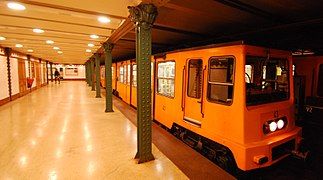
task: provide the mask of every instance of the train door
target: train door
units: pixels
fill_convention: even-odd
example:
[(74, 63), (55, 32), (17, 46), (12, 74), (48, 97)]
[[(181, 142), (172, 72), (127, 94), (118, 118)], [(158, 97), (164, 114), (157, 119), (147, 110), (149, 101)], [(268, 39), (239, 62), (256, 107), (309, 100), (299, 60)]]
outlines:
[(203, 60), (201, 59), (189, 59), (186, 63), (186, 68), (187, 66), (185, 73), (185, 81), (184, 85), (185, 89), (184, 94), (184, 121), (188, 123), (196, 126), (201, 127), (201, 121), (203, 116), (202, 111), (202, 106), (203, 100), (202, 94), (203, 78)]

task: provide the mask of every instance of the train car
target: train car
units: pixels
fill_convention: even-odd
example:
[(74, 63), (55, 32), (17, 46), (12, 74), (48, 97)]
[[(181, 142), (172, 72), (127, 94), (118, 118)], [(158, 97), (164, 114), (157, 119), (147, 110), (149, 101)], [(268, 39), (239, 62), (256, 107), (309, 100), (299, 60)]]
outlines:
[[(176, 136), (197, 150), (229, 172), (234, 172), (238, 169), (246, 171), (269, 166), (279, 161), (298, 149), (301, 142), (301, 128), (295, 126), (294, 114), (291, 52), (233, 43), (229, 44), (214, 45), (182, 50), (156, 55), (151, 60), (156, 62), (152, 66), (153, 75), (152, 80), (153, 88), (153, 116), (155, 121), (168, 128)], [(128, 97), (135, 97), (136, 89), (132, 88), (130, 92), (125, 90), (127, 71), (134, 75), (136, 74), (136, 67), (134, 63), (129, 61), (117, 62), (117, 68), (120, 72), (118, 76), (118, 84), (116, 89), (123, 100), (129, 104), (135, 104), (131, 99), (130, 103)], [(133, 78), (132, 83), (137, 81)]]
[(307, 57), (297, 57), (293, 59), (293, 62), (295, 66), (295, 76), (302, 77), (305, 91), (305, 97), (311, 96), (314, 97), (323, 97), (323, 56), (309, 56)]
[[(117, 65), (116, 63), (112, 63), (111, 71), (112, 75), (112, 89), (114, 93), (116, 90), (116, 65)], [(100, 66), (100, 72), (101, 76), (100, 81), (102, 87), (105, 88), (106, 88), (105, 77), (105, 66), (103, 65), (104, 66)]]
[(130, 97), (131, 89), (130, 83), (131, 71), (131, 64), (130, 60), (126, 60), (128, 61), (117, 62), (117, 64), (116, 66), (118, 70), (117, 77), (117, 86), (116, 90), (119, 97), (128, 104), (130, 104), (131, 95)]

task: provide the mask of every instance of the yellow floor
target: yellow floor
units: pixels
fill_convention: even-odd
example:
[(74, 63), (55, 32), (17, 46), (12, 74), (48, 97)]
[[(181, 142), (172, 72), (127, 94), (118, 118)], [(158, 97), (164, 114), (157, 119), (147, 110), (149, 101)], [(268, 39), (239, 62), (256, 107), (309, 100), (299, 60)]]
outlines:
[(97, 99), (94, 91), (90, 92), (90, 87), (86, 86), (86, 82), (63, 82), (59, 85), (51, 84), (10, 103), (0, 107), (0, 179), (121, 179), (188, 179), (185, 175), (153, 145), (153, 154), (157, 160), (142, 164), (137, 164), (133, 158), (136, 152), (136, 127), (117, 110), (113, 113), (104, 113), (105, 106), (105, 102), (103, 98)]

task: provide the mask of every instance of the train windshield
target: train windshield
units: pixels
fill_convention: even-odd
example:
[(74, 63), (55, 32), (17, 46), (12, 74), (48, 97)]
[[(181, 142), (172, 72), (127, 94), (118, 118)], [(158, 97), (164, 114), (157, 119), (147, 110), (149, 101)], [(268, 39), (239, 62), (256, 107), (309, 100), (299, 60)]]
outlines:
[(286, 100), (289, 98), (289, 72), (288, 63), (287, 59), (268, 58), (251, 56), (247, 56), (246, 59), (245, 71), (246, 91), (246, 101), (247, 105), (255, 105), (268, 103)]

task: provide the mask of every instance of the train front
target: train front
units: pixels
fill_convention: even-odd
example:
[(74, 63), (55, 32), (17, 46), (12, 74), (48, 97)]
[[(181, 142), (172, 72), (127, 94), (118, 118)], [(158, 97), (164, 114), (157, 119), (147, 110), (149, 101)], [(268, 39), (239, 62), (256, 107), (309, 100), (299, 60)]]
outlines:
[(271, 51), (270, 54), (262, 56), (247, 55), (245, 58), (245, 103), (246, 101), (244, 120), (244, 143), (243, 145), (244, 159), (243, 163), (239, 165), (241, 170), (248, 170), (269, 166), (292, 154), (302, 155), (297, 151), (302, 140), (300, 127), (295, 126), (293, 96), (292, 63), (289, 53), (278, 51)]

